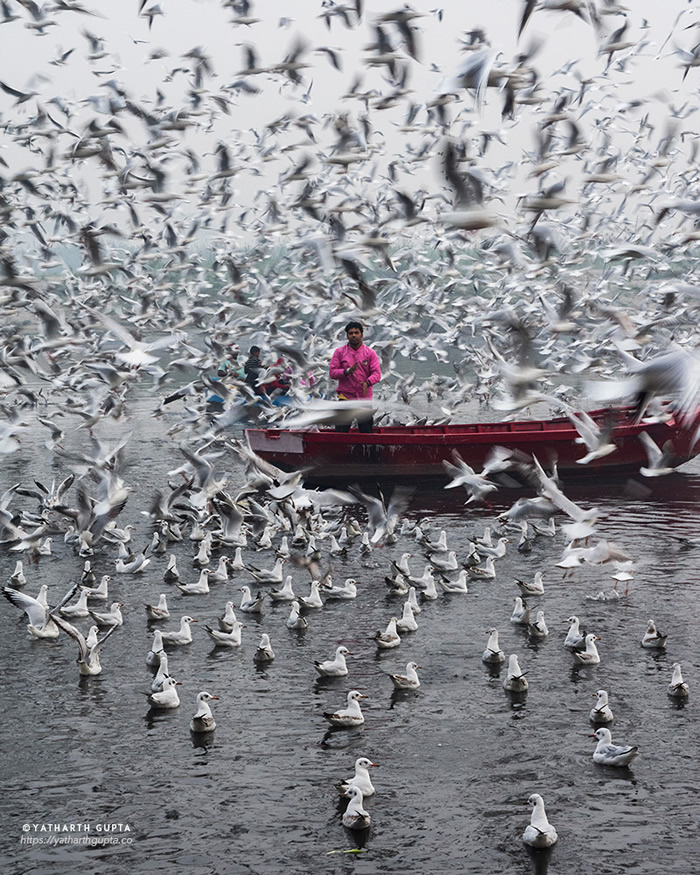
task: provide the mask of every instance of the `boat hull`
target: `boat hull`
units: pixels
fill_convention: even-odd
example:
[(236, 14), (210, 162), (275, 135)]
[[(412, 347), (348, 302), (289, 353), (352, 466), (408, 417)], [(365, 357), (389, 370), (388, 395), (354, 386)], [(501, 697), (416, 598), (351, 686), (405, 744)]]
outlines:
[[(585, 476), (627, 474), (647, 464), (646, 451), (638, 436), (643, 430), (662, 448), (665, 444), (672, 453), (670, 467), (677, 467), (695, 456), (700, 448), (694, 445), (700, 413), (691, 424), (681, 424), (672, 417), (666, 422), (634, 423), (631, 408), (614, 410), (615, 423), (610, 440), (617, 447), (616, 451), (582, 466), (578, 461), (586, 455), (586, 449), (568, 418), (542, 420), (413, 427), (398, 426), (378, 428), (369, 434), (322, 429), (314, 431), (275, 429), (247, 429), (246, 434), (251, 449), (262, 458), (286, 471), (305, 469), (307, 481), (322, 482), (346, 481), (358, 478), (403, 480), (447, 477), (443, 461), (453, 461), (452, 454), (455, 450), (464, 461), (477, 471), (481, 471), (494, 445), (523, 453), (530, 461), (534, 455), (545, 469), (557, 464), (558, 471)], [(605, 411), (593, 411), (589, 415), (602, 421), (612, 413)]]

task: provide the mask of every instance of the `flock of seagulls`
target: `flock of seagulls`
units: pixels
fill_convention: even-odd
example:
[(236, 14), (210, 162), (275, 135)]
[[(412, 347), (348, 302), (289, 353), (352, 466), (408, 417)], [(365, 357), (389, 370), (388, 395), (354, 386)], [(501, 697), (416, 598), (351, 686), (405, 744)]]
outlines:
[[(189, 728), (195, 736), (214, 737), (213, 696), (199, 677), (183, 677), (177, 653), (200, 636), (224, 652), (245, 650), (247, 625), (268, 624), (252, 656), (258, 669), (273, 671), (277, 638), (327, 623), (325, 605), (379, 597), (366, 572), (381, 550), (390, 608), (376, 632), (365, 628), (307, 666), (320, 679), (348, 678), (369, 652), (390, 661), (411, 641), (411, 652), (384, 674), (395, 695), (418, 699), (431, 682), (423, 630), (432, 607), (502, 585), (503, 562), (537, 552), (538, 539), (564, 538), (558, 563), (504, 589), (502, 612), (493, 615), (482, 660), (514, 702), (529, 696), (540, 680), (522, 652), (503, 651), (504, 629), (524, 633), (523, 648), (550, 647), (555, 622), (570, 623), (564, 641), (576, 672), (605, 666), (607, 640), (587, 629), (601, 603), (628, 604), (636, 570), (628, 548), (608, 536), (609, 513), (571, 501), (550, 460), (510, 458), (498, 447), (480, 473), (455, 454), (444, 462), (448, 489), (464, 490), (466, 514), (489, 507), (514, 468), (532, 487), (462, 552), (409, 519), (410, 489), (377, 496), (361, 488), (318, 491), (305, 487), (303, 472), (284, 473), (257, 458), (233, 433), (246, 421), (314, 427), (340, 417), (326, 367), (349, 315), (361, 319), (383, 364), (376, 422), (458, 422), (477, 405), (510, 418), (541, 404), (568, 417), (580, 434), (582, 467), (615, 451), (607, 428), (580, 411), (587, 402), (630, 400), (642, 422), (676, 415), (694, 429), (700, 389), (697, 325), (700, 290), (693, 277), (699, 203), (692, 83), (700, 65), (693, 8), (683, 9), (666, 33), (653, 35), (635, 10), (610, 1), (520, 3), (508, 40), (475, 26), (463, 10), (402, 6), (379, 13), (359, 2), (315, 4), (315, 30), (285, 14), (277, 23), (286, 51), (265, 35), (269, 13), (248, 0), (192, 7), (230, 30), (238, 44), (219, 59), (200, 45), (183, 52), (159, 47), (173, 11), (138, 1), (131, 14), (140, 81), (122, 64), (115, 29), (97, 6), (6, 0), (1, 10), (5, 38), (43, 48), (57, 31), (72, 40), (24, 81), (0, 81), (0, 119), (5, 137), (0, 163), (0, 452), (12, 477), (0, 498), (0, 549), (9, 562), (3, 595), (22, 613), (37, 653), (68, 637), (82, 678), (110, 671), (109, 655), (138, 620), (131, 585), (142, 586), (138, 614), (150, 632), (148, 709), (176, 712), (182, 688), (199, 690)], [(215, 379), (219, 366), (255, 342), (265, 351), (264, 389), (280, 356), (291, 370), (290, 406), (278, 407), (238, 378)], [(178, 462), (163, 482), (136, 482), (131, 478), (139, 402), (146, 396), (158, 436)], [(592, 594), (578, 616), (549, 616), (545, 581), (591, 570), (614, 572), (615, 587)], [(608, 691), (592, 688), (596, 764), (627, 769), (640, 751), (613, 743)], [(344, 787), (342, 824), (357, 833), (370, 827), (371, 760), (362, 756)], [(354, 685), (321, 713), (333, 730), (358, 730), (366, 721), (360, 702), (380, 699)], [(552, 46), (536, 27), (564, 28), (589, 54), (545, 72)], [(671, 63), (670, 92), (628, 95), (628, 82), (661, 58)], [(522, 841), (537, 850), (558, 841), (539, 794), (531, 793), (532, 817)], [(642, 435), (649, 463), (640, 470), (639, 495), (670, 472), (666, 450)], [(33, 571), (68, 552), (70, 568), (58, 598), (45, 583), (34, 596)], [(37, 434), (50, 477), (17, 474)], [(651, 659), (668, 645), (652, 619), (640, 641)], [(677, 704), (690, 696), (677, 661), (666, 692)], [(399, 538), (412, 539), (413, 551), (388, 557)], [(202, 618), (182, 603), (218, 605)], [(289, 612), (276, 626), (269, 621), (279, 607)], [(468, 640), (477, 661), (484, 641)], [(96, 579), (90, 563), (109, 570)]]

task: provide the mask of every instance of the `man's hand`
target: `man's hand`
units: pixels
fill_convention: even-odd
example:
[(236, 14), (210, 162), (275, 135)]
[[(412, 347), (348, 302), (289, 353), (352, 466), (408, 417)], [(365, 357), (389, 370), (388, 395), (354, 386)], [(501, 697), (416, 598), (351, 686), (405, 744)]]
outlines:
[(368, 395), (369, 391), (369, 387), (370, 385), (368, 381), (363, 381), (361, 385), (362, 389), (362, 392), (364, 396)]

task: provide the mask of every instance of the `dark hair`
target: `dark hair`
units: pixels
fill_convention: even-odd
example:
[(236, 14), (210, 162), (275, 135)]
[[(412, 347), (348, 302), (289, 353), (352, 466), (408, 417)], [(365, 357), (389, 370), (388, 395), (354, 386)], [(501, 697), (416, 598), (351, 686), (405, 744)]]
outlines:
[(355, 321), (351, 321), (346, 325), (344, 329), (346, 333), (352, 329), (358, 329), (362, 335), (364, 333), (364, 329), (361, 323)]
[(261, 351), (259, 347), (257, 346), (252, 346), (250, 349), (250, 355), (259, 355)]

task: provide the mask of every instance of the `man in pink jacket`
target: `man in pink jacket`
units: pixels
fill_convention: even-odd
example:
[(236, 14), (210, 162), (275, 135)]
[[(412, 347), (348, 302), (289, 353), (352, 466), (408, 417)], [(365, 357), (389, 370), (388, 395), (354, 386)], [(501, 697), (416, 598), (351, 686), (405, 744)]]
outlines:
[[(359, 322), (350, 321), (345, 328), (348, 343), (334, 351), (330, 362), (329, 373), (331, 378), (338, 381), (338, 398), (342, 400), (372, 399), (372, 386), (381, 380), (381, 371), (379, 359), (375, 352), (363, 343), (363, 327)], [(358, 421), (358, 431), (365, 433), (372, 432), (373, 419), (371, 415)], [(346, 432), (350, 430), (350, 424), (336, 426), (336, 430)]]

